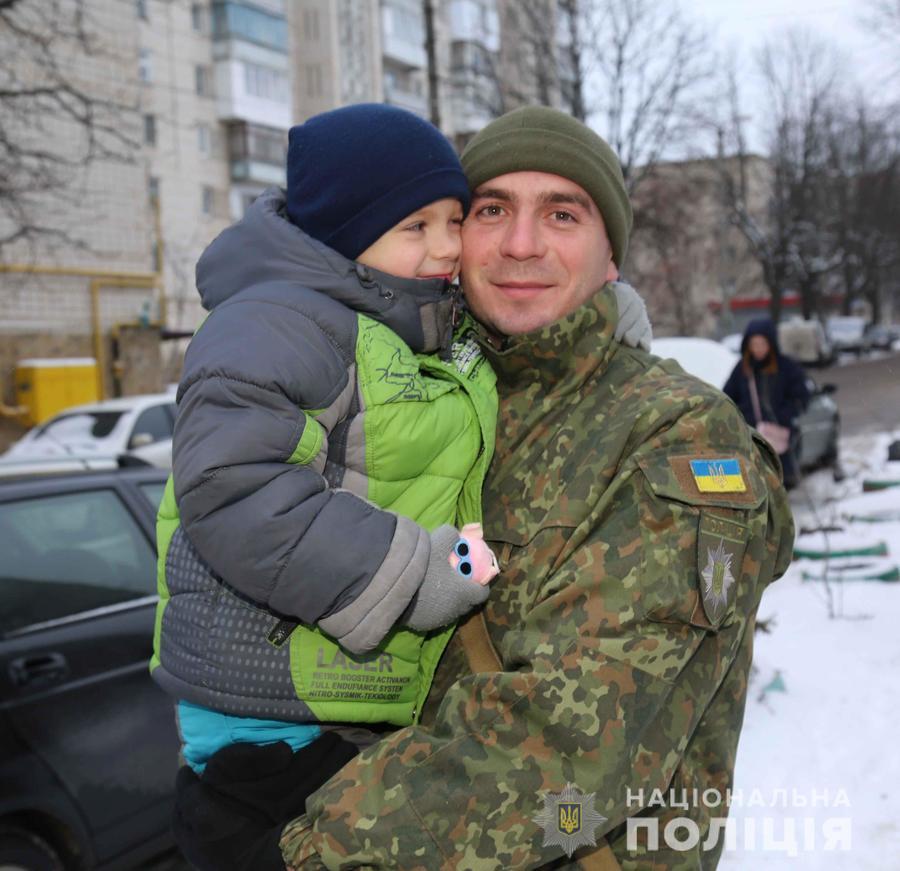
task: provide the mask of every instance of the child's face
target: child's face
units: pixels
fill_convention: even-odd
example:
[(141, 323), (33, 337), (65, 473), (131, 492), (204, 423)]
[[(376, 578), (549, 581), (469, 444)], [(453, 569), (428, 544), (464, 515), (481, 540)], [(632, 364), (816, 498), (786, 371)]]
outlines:
[(440, 277), (452, 280), (458, 276), (461, 251), (462, 206), (456, 198), (445, 198), (427, 205), (408, 216), (384, 234), (356, 258), (358, 262), (398, 277), (422, 279)]

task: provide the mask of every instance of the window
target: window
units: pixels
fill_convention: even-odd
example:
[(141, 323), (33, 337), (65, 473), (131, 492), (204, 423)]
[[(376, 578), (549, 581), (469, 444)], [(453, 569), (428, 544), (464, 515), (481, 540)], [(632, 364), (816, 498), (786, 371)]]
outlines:
[(314, 9), (305, 11), (303, 20), (304, 28), (304, 38), (308, 41), (318, 41), (320, 36), (318, 10)]
[(212, 77), (210, 68), (202, 65), (195, 65), (195, 92), (201, 96), (212, 96)]
[(148, 198), (151, 204), (154, 205), (159, 201), (159, 178), (151, 175), (148, 179)]
[(410, 7), (403, 5), (387, 5), (382, 7), (382, 25), (384, 36), (393, 37), (413, 45), (422, 46), (425, 40), (424, 19), (422, 10), (416, 6)]
[(198, 149), (201, 154), (207, 156), (211, 153), (211, 134), (210, 127), (206, 124), (200, 123), (197, 128), (198, 142)]
[(0, 636), (31, 625), (154, 594), (156, 569), (153, 547), (114, 491), (103, 489), (53, 495), (0, 504), (0, 595), (4, 604), (0, 618)]
[(156, 145), (156, 129), (155, 116), (151, 114), (146, 114), (143, 116), (144, 138), (144, 144), (152, 146)]
[(317, 64), (306, 65), (306, 74), (307, 96), (312, 97), (320, 97), (323, 91), (322, 86), (322, 73), (321, 66)]
[(98, 412), (64, 413), (55, 417), (41, 427), (35, 435), (35, 439), (46, 438), (52, 441), (63, 443), (88, 439), (103, 439), (110, 435), (123, 415), (122, 412)]
[(237, 161), (248, 160), (283, 167), (286, 158), (287, 138), (285, 131), (253, 125), (238, 123), (229, 127), (229, 153), (232, 160)]
[(285, 104), (289, 101), (287, 75), (280, 71), (266, 66), (244, 61), (244, 80), (245, 90), (248, 95)]
[(163, 497), (165, 489), (165, 483), (148, 483), (139, 484), (139, 488), (155, 510), (158, 509)]
[(145, 83), (149, 83), (153, 81), (152, 64), (152, 55), (149, 49), (141, 49), (139, 53), (139, 66), (138, 73), (140, 81)]
[(136, 9), (138, 17), (142, 20), (148, 20), (148, 0), (136, 0)]
[[(173, 432), (173, 415), (168, 405), (158, 405), (149, 407), (140, 413), (134, 425), (128, 446), (130, 449), (172, 438)], [(150, 435), (151, 441), (145, 439)]]
[(212, 187), (204, 185), (201, 193), (203, 214), (212, 216), (214, 208), (214, 191)]
[(198, 33), (204, 33), (206, 21), (206, 10), (203, 4), (195, 2), (191, 4), (191, 19), (192, 29)]

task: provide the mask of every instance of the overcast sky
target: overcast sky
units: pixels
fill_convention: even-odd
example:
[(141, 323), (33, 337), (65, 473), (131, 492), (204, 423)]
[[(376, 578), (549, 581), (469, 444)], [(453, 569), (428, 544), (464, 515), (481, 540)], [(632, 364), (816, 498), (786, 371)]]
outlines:
[[(783, 28), (797, 26), (809, 28), (832, 42), (842, 54), (849, 73), (858, 80), (860, 86), (874, 99), (900, 99), (900, 76), (889, 77), (890, 55), (886, 47), (861, 27), (860, 18), (866, 4), (860, 0), (682, 0), (681, 6), (686, 15), (706, 21), (713, 28), (716, 46), (737, 52), (744, 70), (748, 71), (755, 49)], [(754, 117), (755, 139), (759, 137), (758, 120), (761, 110), (758, 104), (749, 110)], [(757, 140), (753, 147), (760, 147)]]
[(860, 26), (860, 19), (866, 4), (860, 0), (683, 0), (682, 7), (685, 13), (704, 19), (714, 27), (720, 44), (737, 46), (743, 55), (749, 55), (754, 48), (784, 27), (797, 26), (810, 28), (833, 42), (844, 54), (847, 61), (863, 83), (874, 86), (877, 79), (884, 85), (888, 51), (881, 43)]

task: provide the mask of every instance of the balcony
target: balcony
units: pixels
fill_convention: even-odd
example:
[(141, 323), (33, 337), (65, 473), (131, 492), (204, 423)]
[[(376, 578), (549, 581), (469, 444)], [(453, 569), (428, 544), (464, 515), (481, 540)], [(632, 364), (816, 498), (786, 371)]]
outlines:
[(427, 119), (429, 115), (429, 111), (427, 98), (420, 94), (402, 90), (398, 88), (389, 88), (385, 86), (384, 97), (385, 95), (385, 103), (405, 109)]
[(271, 50), (286, 54), (288, 50), (288, 30), (287, 21), (284, 14), (268, 11), (238, 2), (214, 2), (213, 7), (213, 40), (218, 41), (234, 39), (252, 43)]
[(500, 47), (500, 32), (497, 0), (450, 0), (447, 10), (450, 37), (452, 41), (461, 41), (479, 44), (489, 51), (498, 52)]
[(292, 113), (290, 80), (286, 56), (277, 55), (255, 46), (231, 43), (232, 51), (221, 56), (216, 53), (215, 74), (215, 87), (217, 115), (224, 122), (241, 121), (260, 126), (287, 130), (290, 126)]
[(228, 144), (231, 178), (233, 182), (267, 185), (277, 184), (285, 185), (285, 166), (287, 142), (286, 131), (242, 123), (232, 123), (228, 130)]
[(213, 57), (215, 61), (215, 88), (218, 118), (224, 122), (243, 121), (262, 126), (287, 129), (291, 122), (290, 71), (288, 53), (288, 28), (282, 4), (275, 0), (266, 0), (265, 9), (258, 4), (216, 0), (213, 5)]
[(420, 3), (403, 0), (383, 0), (381, 12), (382, 34), (382, 53), (385, 58), (406, 69), (424, 68), (428, 64), (425, 48), (425, 30), (423, 12)]
[(383, 78), (384, 100), (388, 104), (406, 109), (427, 119), (429, 114), (428, 100), (422, 74), (408, 71), (397, 67), (386, 67)]

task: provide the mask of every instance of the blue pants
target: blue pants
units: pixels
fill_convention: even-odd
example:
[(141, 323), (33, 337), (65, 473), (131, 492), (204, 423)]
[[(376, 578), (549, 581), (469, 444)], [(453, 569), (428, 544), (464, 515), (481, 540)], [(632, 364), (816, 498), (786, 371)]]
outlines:
[(182, 750), (185, 762), (199, 775), (204, 771), (207, 760), (216, 752), (226, 746), (237, 743), (249, 743), (261, 746), (281, 741), (287, 743), (294, 752), (311, 743), (320, 736), (321, 730), (317, 725), (230, 715), (180, 700), (177, 706), (178, 727), (183, 746)]

